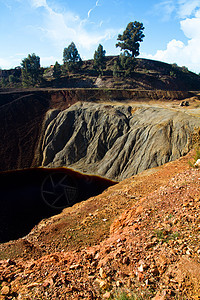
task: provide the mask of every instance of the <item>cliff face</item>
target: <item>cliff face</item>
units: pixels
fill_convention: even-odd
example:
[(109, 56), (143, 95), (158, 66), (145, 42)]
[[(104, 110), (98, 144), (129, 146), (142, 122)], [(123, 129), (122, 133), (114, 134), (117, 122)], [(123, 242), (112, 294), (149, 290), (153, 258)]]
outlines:
[(41, 148), (42, 162), (42, 166), (54, 167), (65, 166), (88, 173), (96, 174), (117, 180), (122, 180), (149, 168), (155, 167), (176, 159), (186, 154), (190, 149), (192, 145), (192, 135), (195, 128), (200, 126), (200, 118), (182, 112), (165, 108), (138, 106), (140, 107), (108, 105), (102, 104), (78, 103), (63, 111), (57, 110), (49, 111), (46, 116), (42, 143)]
[[(1, 138), (0, 149), (0, 154), (1, 158), (0, 163), (0, 171), (18, 169), (39, 166), (41, 162), (38, 158), (38, 145), (41, 139), (43, 139), (42, 127), (45, 115), (49, 109), (56, 109), (63, 110), (68, 108), (75, 103), (81, 101), (93, 103), (98, 102), (109, 102), (116, 101), (120, 102), (135, 101), (155, 101), (160, 100), (168, 102), (170, 100), (181, 100), (193, 96), (194, 94), (190, 92), (177, 91), (142, 91), (126, 90), (104, 89), (70, 89), (60, 90), (48, 89), (50, 90), (17, 91), (0, 93), (0, 134)], [(108, 126), (112, 123), (110, 114)], [(86, 129), (90, 131), (90, 126)]]
[(30, 167), (33, 161), (39, 138), (43, 119), (49, 106), (48, 94), (30, 94), (25, 94), (15, 95), (11, 94), (5, 95), (0, 95), (0, 135), (1, 139), (0, 148), (0, 171)]

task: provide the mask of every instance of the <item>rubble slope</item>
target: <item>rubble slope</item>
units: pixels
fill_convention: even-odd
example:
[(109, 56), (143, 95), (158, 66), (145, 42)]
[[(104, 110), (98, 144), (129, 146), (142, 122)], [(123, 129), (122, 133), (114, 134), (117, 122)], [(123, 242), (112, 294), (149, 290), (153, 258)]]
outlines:
[[(8, 299), (117, 299), (117, 295), (123, 291), (128, 295), (134, 294), (137, 299), (152, 299), (156, 300), (173, 299), (197, 299), (200, 295), (200, 275), (199, 271), (200, 257), (199, 237), (200, 223), (199, 209), (200, 205), (200, 190), (199, 170), (190, 168), (187, 161), (193, 157), (191, 153), (189, 156), (182, 158), (123, 181), (118, 185), (111, 187), (101, 195), (75, 205), (75, 207), (65, 209), (62, 214), (41, 222), (30, 235), (15, 243), (14, 256), (7, 260), (0, 260), (0, 269), (1, 299)], [(72, 239), (76, 243), (76, 237), (71, 230), (71, 237), (61, 231), (61, 227), (68, 226), (65, 219), (68, 214), (72, 217), (74, 214), (81, 222), (81, 214), (86, 216), (82, 225), (90, 229), (90, 234), (95, 236), (97, 231), (104, 231), (103, 223), (107, 223), (109, 217), (108, 211), (101, 205), (105, 202), (109, 205), (108, 196), (116, 214), (114, 203), (123, 203), (123, 198), (127, 200), (127, 210), (121, 208), (124, 212), (111, 223), (110, 232), (107, 238), (90, 246), (81, 247), (77, 245), (67, 251), (57, 246), (53, 237), (60, 237), (60, 244), (65, 239), (67, 245)], [(45, 246), (44, 234), (48, 234), (49, 247), (48, 256), (42, 251)], [(107, 220), (95, 218), (95, 212), (102, 217), (102, 209), (108, 216)], [(13, 246), (13, 241), (8, 244), (4, 244), (4, 256), (6, 248), (8, 254)], [(96, 230), (90, 225), (99, 222)], [(21, 255), (17, 255), (17, 244), (21, 251)], [(88, 239), (86, 233), (84, 239)]]

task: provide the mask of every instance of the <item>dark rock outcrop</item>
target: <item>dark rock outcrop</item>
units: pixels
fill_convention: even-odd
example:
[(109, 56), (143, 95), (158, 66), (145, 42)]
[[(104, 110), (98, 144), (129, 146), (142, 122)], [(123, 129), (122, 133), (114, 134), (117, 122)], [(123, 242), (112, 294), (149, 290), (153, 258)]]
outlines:
[(57, 110), (49, 111), (46, 116), (43, 141), (41, 146), (42, 160), (42, 166), (54, 167), (65, 166), (88, 173), (96, 174), (117, 180), (122, 180), (146, 169), (159, 166), (165, 163), (176, 159), (186, 154), (191, 149), (192, 143), (192, 135), (195, 128), (200, 126), (200, 118), (182, 112), (171, 109), (154, 107), (141, 107), (134, 108), (130, 106), (119, 106), (90, 103), (78, 103), (63, 111)]
[(0, 94), (0, 135), (1, 139), (0, 148), (0, 171), (6, 170), (10, 170), (29, 167), (32, 165), (39, 140), (42, 124), (45, 114), (49, 107), (49, 99), (47, 93), (35, 93), (9, 94)]

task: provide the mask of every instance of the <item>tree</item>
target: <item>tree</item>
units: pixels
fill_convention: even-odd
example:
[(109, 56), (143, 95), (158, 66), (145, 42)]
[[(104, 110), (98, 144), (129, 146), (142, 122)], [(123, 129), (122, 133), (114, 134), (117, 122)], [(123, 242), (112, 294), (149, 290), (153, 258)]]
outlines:
[(9, 76), (9, 83), (13, 84), (17, 82), (17, 81), (16, 77), (12, 74), (10, 75)]
[(55, 65), (54, 66), (53, 72), (53, 76), (55, 79), (59, 79), (61, 75), (61, 65), (56, 61)]
[(135, 58), (132, 57), (130, 53), (126, 52), (122, 53), (124, 54), (120, 54), (117, 60), (115, 60), (113, 68), (113, 76), (116, 77), (130, 77), (135, 67), (136, 63)]
[(121, 76), (120, 71), (120, 67), (119, 62), (115, 60), (114, 62), (113, 71), (113, 77), (120, 77)]
[(77, 69), (80, 65), (82, 61), (79, 54), (77, 49), (73, 41), (67, 48), (64, 48), (63, 55), (63, 60), (64, 64), (68, 70), (68, 71), (72, 71)]
[(3, 88), (6, 87), (7, 83), (6, 79), (3, 77), (2, 77), (0, 82), (0, 86)]
[(107, 51), (103, 50), (103, 47), (100, 43), (97, 49), (94, 54), (94, 67), (98, 72), (99, 73), (102, 75), (103, 75), (103, 70), (104, 70), (106, 66), (106, 62), (105, 57), (106, 52)]
[(131, 56), (131, 54), (124, 52), (122, 55), (121, 53), (119, 57), (119, 61), (121, 69), (122, 70), (124, 70), (124, 77), (130, 77), (132, 73), (132, 70), (133, 72), (136, 64), (136, 61), (134, 57)]
[(32, 85), (33, 86), (40, 82), (40, 57), (35, 55), (35, 53), (31, 54), (33, 55), (29, 54), (28, 57), (23, 59), (21, 64), (22, 68), (22, 83), (25, 87), (26, 86)]
[(144, 40), (142, 39), (146, 36), (143, 33), (144, 28), (142, 23), (135, 21), (129, 23), (126, 28), (122, 35), (120, 33), (118, 36), (117, 40), (121, 41), (117, 43), (116, 46), (121, 48), (121, 52), (123, 50), (127, 50), (124, 52), (128, 53), (131, 52), (131, 56), (135, 58), (135, 57), (139, 55), (139, 50), (140, 44), (138, 44)]

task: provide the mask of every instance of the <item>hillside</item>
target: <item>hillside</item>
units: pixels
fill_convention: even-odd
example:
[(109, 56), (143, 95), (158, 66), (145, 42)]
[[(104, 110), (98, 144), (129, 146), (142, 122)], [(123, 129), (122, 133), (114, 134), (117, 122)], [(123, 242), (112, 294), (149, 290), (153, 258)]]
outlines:
[(160, 90), (182, 90), (186, 91), (191, 90), (200, 90), (200, 77), (196, 74), (188, 70), (184, 67), (179, 67), (175, 64), (169, 64), (157, 61), (139, 58), (136, 59), (136, 66), (134, 72), (128, 78), (118, 77), (114, 77), (113, 74), (114, 62), (119, 58), (116, 56), (106, 56), (106, 68), (100, 77), (94, 69), (92, 60), (83, 61), (82, 67), (74, 73), (70, 73), (66, 76), (61, 77), (59, 80), (54, 80), (52, 76), (52, 69), (46, 70), (44, 77), (46, 81), (43, 82), (43, 87), (72, 88), (113, 88), (120, 89), (153, 90), (159, 89)]
[[(175, 64), (169, 64), (158, 61), (150, 60), (148, 59), (136, 58), (136, 65), (134, 70), (128, 77), (120, 76), (113, 76), (114, 62), (118, 60), (118, 56), (106, 56), (106, 66), (101, 77), (94, 68), (94, 60), (87, 60), (83, 61), (81, 66), (75, 72), (68, 72), (62, 65), (63, 71), (61, 78), (55, 79), (53, 77), (53, 67), (43, 69), (42, 67), (41, 72), (43, 75), (37, 88), (61, 88), (59, 89), (68, 88), (105, 88), (124, 89), (147, 90), (191, 91), (196, 91), (200, 90), (200, 76), (190, 71), (185, 67), (180, 67)], [(14, 85), (8, 82), (6, 86), (0, 88), (0, 91), (6, 91), (6, 89), (16, 89), (17, 88), (22, 89), (21, 80), (21, 71), (17, 69), (12, 70), (4, 70), (4, 80), (8, 80), (10, 74), (17, 76), (18, 83)], [(2, 75), (0, 71), (0, 80)]]
[(91, 198), (70, 208), (65, 209), (61, 214), (42, 221), (32, 231), (29, 235), (19, 240), (0, 245), (1, 254), (0, 269), (0, 276), (2, 299), (13, 297), (17, 299), (54, 299), (116, 299), (117, 295), (123, 291), (129, 296), (133, 292), (137, 299), (198, 299), (200, 292), (199, 254), (200, 256), (199, 239), (199, 170), (189, 169), (188, 160), (192, 160), (193, 152), (188, 156), (132, 177), (110, 188), (102, 194)]

